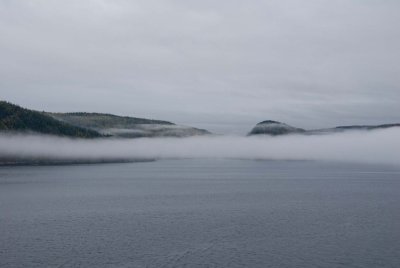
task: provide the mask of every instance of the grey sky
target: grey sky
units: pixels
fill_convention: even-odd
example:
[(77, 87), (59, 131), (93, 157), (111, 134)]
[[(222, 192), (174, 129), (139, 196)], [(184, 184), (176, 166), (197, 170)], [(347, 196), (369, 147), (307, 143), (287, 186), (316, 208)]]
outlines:
[(400, 1), (381, 0), (235, 1), (189, 1), (146, 0), (142, 1), (108, 1), (102, 0), (36, 1), (0, 0), (0, 97), (29, 108), (53, 111), (92, 111), (161, 119), (207, 128), (211, 131), (245, 133), (258, 121), (269, 119), (279, 120), (299, 127), (314, 128), (347, 124), (400, 122), (400, 30), (399, 23)]

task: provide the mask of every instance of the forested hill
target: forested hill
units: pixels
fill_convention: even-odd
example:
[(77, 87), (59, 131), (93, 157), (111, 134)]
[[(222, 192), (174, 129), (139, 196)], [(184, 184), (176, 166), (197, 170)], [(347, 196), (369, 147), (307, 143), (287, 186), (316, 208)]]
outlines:
[(100, 137), (103, 136), (96, 131), (79, 127), (57, 120), (43, 112), (35, 111), (23, 108), (5, 101), (0, 101), (0, 132), (15, 132), (32, 133), (30, 132), (45, 134), (63, 136), (81, 138), (91, 138)]
[(118, 116), (110, 114), (94, 113), (52, 113), (35, 111), (23, 108), (5, 101), (0, 101), (0, 132), (37, 133), (80, 138), (110, 137), (119, 138), (161, 137), (186, 137), (212, 134), (206, 130), (187, 126), (179, 125), (166, 121), (124, 116)]

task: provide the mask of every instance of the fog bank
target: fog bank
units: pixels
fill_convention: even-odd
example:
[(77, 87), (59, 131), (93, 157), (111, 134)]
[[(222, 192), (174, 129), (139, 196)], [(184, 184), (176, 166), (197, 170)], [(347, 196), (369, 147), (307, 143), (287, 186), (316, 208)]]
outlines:
[(325, 160), (391, 164), (400, 165), (400, 127), (391, 129), (370, 131), (361, 131), (313, 136), (293, 135), (276, 137), (262, 136), (243, 137), (233, 136), (208, 136), (185, 138), (161, 138), (76, 140), (46, 136), (30, 135), (0, 135), (0, 157), (30, 157), (64, 159), (118, 159), (153, 158), (157, 159), (186, 158), (226, 158), (288, 160)]

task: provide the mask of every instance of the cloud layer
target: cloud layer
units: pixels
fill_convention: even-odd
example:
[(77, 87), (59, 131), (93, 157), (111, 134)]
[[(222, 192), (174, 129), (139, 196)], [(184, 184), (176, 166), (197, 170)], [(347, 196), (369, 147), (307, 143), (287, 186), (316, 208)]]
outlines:
[(67, 159), (121, 159), (148, 158), (163, 159), (186, 158), (224, 158), (289, 160), (314, 160), (343, 161), (400, 165), (400, 128), (392, 128), (392, 129), (343, 133), (311, 136), (293, 135), (277, 137), (260, 137), (254, 136), (250, 137), (226, 136), (180, 138), (159, 138), (125, 139), (114, 140), (110, 139), (96, 140), (74, 140), (63, 138), (40, 136), (12, 135), (0, 135), (0, 157), (9, 156), (54, 158)]

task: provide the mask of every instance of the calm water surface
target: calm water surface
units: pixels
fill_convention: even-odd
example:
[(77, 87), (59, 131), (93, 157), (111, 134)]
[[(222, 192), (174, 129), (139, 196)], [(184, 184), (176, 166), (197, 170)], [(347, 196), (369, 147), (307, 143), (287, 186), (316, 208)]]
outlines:
[(375, 267), (400, 267), (400, 167), (297, 161), (194, 160), (166, 160), (146, 163), (31, 167), (0, 167), (0, 267)]

